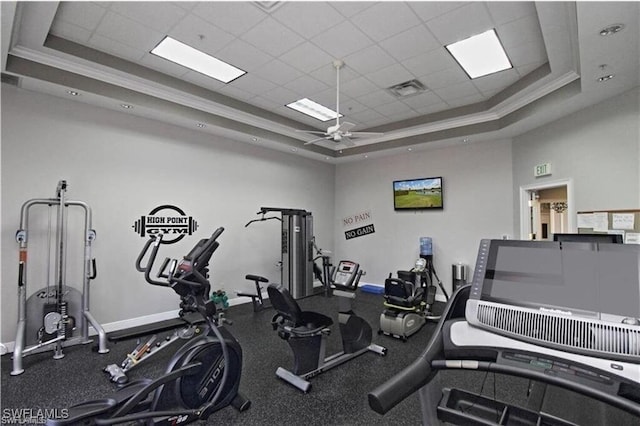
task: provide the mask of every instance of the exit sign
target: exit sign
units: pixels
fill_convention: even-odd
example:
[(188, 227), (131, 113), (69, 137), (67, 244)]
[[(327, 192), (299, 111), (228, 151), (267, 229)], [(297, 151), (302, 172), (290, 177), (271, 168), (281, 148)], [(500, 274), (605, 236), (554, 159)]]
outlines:
[(537, 165), (534, 168), (534, 177), (539, 177), (544, 176), (551, 175), (551, 163), (547, 163), (543, 164)]

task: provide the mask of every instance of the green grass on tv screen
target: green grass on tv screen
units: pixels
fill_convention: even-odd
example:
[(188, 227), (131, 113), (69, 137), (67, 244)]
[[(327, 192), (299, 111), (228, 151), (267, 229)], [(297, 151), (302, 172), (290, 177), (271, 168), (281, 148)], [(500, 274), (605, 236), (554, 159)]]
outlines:
[(395, 209), (410, 208), (437, 208), (442, 207), (442, 196), (441, 192), (432, 191), (434, 192), (423, 193), (420, 191), (396, 191), (394, 195), (395, 199)]

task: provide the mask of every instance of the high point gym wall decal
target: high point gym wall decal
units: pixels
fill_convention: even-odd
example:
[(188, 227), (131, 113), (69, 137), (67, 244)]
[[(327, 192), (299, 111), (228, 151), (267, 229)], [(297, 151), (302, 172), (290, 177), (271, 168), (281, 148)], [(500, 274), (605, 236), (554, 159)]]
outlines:
[[(349, 227), (355, 225), (362, 225), (368, 222), (372, 222), (372, 215), (370, 210), (356, 213), (344, 218), (343, 221), (343, 227)], [(345, 231), (345, 236), (346, 240), (363, 236), (371, 234), (375, 232), (375, 229), (373, 223), (369, 224)]]
[(178, 207), (171, 205), (160, 205), (149, 212), (149, 215), (142, 215), (139, 219), (135, 221), (132, 227), (143, 239), (148, 235), (163, 234), (162, 244), (173, 244), (183, 239), (186, 235), (190, 235), (198, 229), (198, 224), (191, 216), (187, 216), (183, 210)]

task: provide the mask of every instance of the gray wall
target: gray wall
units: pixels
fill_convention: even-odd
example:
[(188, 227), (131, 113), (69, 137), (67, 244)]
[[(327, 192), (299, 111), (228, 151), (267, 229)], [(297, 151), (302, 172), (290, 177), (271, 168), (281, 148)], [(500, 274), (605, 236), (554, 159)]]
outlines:
[[(513, 143), (514, 222), (519, 234), (519, 187), (566, 179), (573, 179), (576, 211), (616, 209), (640, 209), (640, 90), (636, 88), (630, 91), (514, 138)], [(534, 165), (552, 162), (552, 176), (537, 178), (533, 177)]]
[[(640, 116), (637, 89), (510, 140), (501, 140), (420, 151), (377, 159), (368, 159), (334, 166), (127, 115), (2, 85), (2, 205), (1, 264), (2, 342), (13, 341), (16, 316), (17, 245), (14, 236), (19, 220), (19, 207), (29, 198), (53, 197), (58, 179), (69, 180), (69, 197), (86, 201), (94, 208), (94, 226), (99, 233), (94, 250), (100, 272), (93, 285), (93, 312), (100, 322), (109, 323), (176, 309), (177, 297), (166, 290), (147, 286), (132, 265), (144, 240), (132, 231), (133, 222), (159, 204), (176, 204), (201, 223), (195, 237), (202, 237), (220, 225), (227, 229), (212, 263), (214, 288), (224, 288), (232, 297), (235, 289), (245, 286), (244, 274), (254, 272), (277, 281), (279, 275), (274, 265), (279, 258), (279, 224), (274, 220), (244, 229), (261, 205), (291, 207), (312, 210), (318, 245), (334, 251), (334, 261), (347, 258), (360, 262), (368, 273), (362, 281), (381, 284), (388, 273), (411, 267), (419, 252), (419, 236), (433, 237), (435, 266), (440, 278), (450, 290), (451, 264), (459, 261), (473, 267), (480, 238), (519, 237), (519, 187), (557, 179), (573, 179), (577, 210), (638, 208), (640, 204)], [(394, 212), (392, 196), (392, 180), (433, 176), (443, 176), (445, 208), (441, 211)], [(364, 211), (369, 216), (363, 224), (374, 224), (375, 234), (345, 240), (343, 219)], [(533, 165), (552, 162), (553, 177), (533, 179)], [(166, 247), (166, 256), (182, 256), (190, 247), (193, 240)], [(32, 291), (42, 286), (45, 280), (32, 273)]]
[[(390, 272), (411, 268), (419, 253), (419, 237), (432, 237), (435, 270), (450, 294), (451, 284), (451, 264), (461, 262), (473, 268), (480, 238), (500, 238), (504, 235), (511, 235), (513, 227), (512, 201), (511, 140), (500, 140), (423, 151), (338, 165), (336, 172), (336, 207), (335, 236), (337, 257), (348, 257), (362, 264), (367, 271), (364, 281), (382, 284)], [(444, 210), (394, 211), (392, 181), (398, 180), (442, 175), (444, 204)], [(343, 219), (363, 211), (370, 213), (375, 233), (347, 240), (344, 231), (357, 226), (343, 226)]]
[[(177, 309), (179, 298), (170, 290), (148, 285), (134, 267), (134, 262), (145, 240), (132, 229), (133, 222), (159, 205), (170, 204), (180, 207), (201, 225), (193, 237), (167, 247), (160, 256), (180, 257), (188, 251), (198, 238), (206, 237), (220, 225), (227, 229), (220, 239), (221, 245), (211, 262), (213, 289), (223, 288), (233, 298), (237, 289), (246, 287), (244, 276), (248, 273), (262, 274), (277, 282), (280, 275), (274, 264), (280, 259), (280, 226), (276, 220), (243, 227), (262, 206), (300, 208), (313, 211), (315, 232), (322, 247), (332, 248), (334, 205), (334, 166), (238, 142), (223, 140), (198, 132), (50, 96), (33, 93), (3, 84), (2, 91), (2, 286), (2, 342), (13, 341), (17, 318), (16, 295), (18, 252), (14, 236), (19, 224), (20, 207), (27, 199), (55, 197), (55, 188), (60, 179), (69, 180), (68, 198), (87, 202), (92, 208), (98, 237), (94, 244), (94, 254), (98, 263), (98, 276), (92, 285), (92, 309), (96, 318), (104, 324)], [(30, 293), (46, 285), (45, 267), (46, 252), (41, 254), (36, 246), (37, 229), (46, 229), (46, 219), (36, 220), (29, 227), (34, 233), (29, 280)], [(82, 256), (70, 242), (69, 272), (75, 271)], [(46, 217), (46, 212), (34, 210), (32, 215)]]

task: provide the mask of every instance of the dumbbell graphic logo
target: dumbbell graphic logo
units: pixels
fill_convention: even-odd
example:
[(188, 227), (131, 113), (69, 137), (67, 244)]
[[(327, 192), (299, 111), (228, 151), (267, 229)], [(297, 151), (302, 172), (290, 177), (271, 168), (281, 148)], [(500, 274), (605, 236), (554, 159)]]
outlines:
[(197, 230), (198, 224), (191, 216), (187, 216), (183, 210), (173, 205), (162, 205), (153, 209), (148, 215), (144, 215), (134, 222), (132, 227), (134, 231), (144, 238), (148, 235), (163, 234), (162, 244), (172, 244), (178, 242), (187, 235), (190, 235)]

